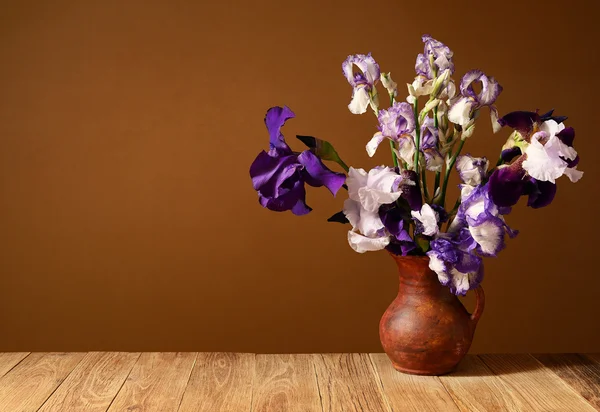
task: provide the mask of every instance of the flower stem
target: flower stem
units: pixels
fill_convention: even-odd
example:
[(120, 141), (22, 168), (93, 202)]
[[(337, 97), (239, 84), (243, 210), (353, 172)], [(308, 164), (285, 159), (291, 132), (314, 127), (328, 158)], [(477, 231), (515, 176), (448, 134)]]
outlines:
[(426, 202), (429, 202), (429, 195), (426, 177), (426, 169), (424, 168), (422, 172), (423, 191), (423, 192), (425, 199)]
[(460, 153), (464, 145), (466, 140), (461, 139), (459, 146), (456, 152), (452, 157), (446, 171), (442, 188), (440, 199), (440, 204), (443, 208), (445, 206), (445, 202), (446, 192), (450, 174), (458, 156)]
[(345, 162), (340, 158), (338, 157), (336, 162), (347, 172), (349, 172), (349, 168)]
[[(399, 167), (399, 163), (397, 155), (395, 151), (396, 147), (394, 141), (390, 139), (390, 144), (391, 154), (392, 152), (393, 163), (396, 168)], [(390, 95), (390, 107), (394, 105), (395, 100), (393, 95)]]
[(415, 123), (415, 133), (416, 137), (415, 142), (414, 168), (415, 172), (419, 173), (418, 171), (418, 167), (420, 151), (420, 127), (418, 117), (418, 103), (415, 99), (415, 101), (413, 105), (414, 109)]
[[(441, 171), (437, 171), (435, 174), (434, 188), (433, 190), (434, 196), (440, 186), (441, 175)], [(438, 149), (439, 147), (439, 132), (438, 125), (439, 127), (438, 120), (438, 108), (437, 106), (433, 109), (434, 121), (434, 126), (435, 128), (438, 133)]]
[(390, 141), (389, 142), (393, 160), (393, 163), (395, 167), (399, 167), (399, 163), (395, 150), (395, 146), (394, 141), (390, 139)]

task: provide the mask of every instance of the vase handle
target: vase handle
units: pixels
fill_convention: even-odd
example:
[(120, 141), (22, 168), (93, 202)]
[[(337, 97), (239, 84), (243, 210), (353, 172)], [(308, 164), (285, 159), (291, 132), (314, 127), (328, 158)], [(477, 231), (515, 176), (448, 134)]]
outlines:
[(471, 320), (475, 326), (476, 325), (483, 312), (485, 305), (485, 294), (480, 284), (474, 291), (476, 296), (476, 306), (471, 316)]

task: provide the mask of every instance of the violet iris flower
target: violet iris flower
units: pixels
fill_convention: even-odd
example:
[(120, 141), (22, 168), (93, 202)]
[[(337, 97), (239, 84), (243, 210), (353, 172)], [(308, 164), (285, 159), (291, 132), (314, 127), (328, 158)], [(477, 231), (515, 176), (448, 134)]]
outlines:
[(284, 211), (291, 210), (294, 215), (303, 215), (309, 213), (312, 209), (305, 203), (305, 183), (314, 187), (326, 186), (334, 196), (345, 182), (345, 175), (334, 172), (327, 168), (318, 157), (309, 150), (305, 150), (301, 153), (293, 152), (286, 142), (280, 130), (288, 119), (296, 116), (287, 106), (270, 108), (267, 112), (265, 118), (265, 124), (270, 136), (270, 152), (261, 151), (250, 167), (250, 174), (254, 188), (258, 193), (259, 201), (262, 206), (273, 211)]
[(418, 55), (416, 60), (415, 69), (418, 75), (423, 76), (428, 79), (433, 79), (436, 75), (440, 75), (443, 70), (450, 70), (450, 74), (454, 73), (454, 64), (452, 60), (453, 53), (448, 46), (426, 34), (422, 36), (422, 40), (424, 43), (424, 53)]
[[(347, 80), (353, 88), (352, 100), (348, 106), (349, 110), (354, 114), (361, 114), (365, 113), (369, 104), (376, 112), (378, 105), (377, 91), (375, 87), (380, 78), (380, 70), (379, 66), (369, 52), (367, 55), (361, 54), (352, 55), (347, 58), (342, 65), (343, 72)], [(352, 72), (355, 65), (361, 71), (357, 73)]]
[[(459, 125), (464, 129), (471, 125), (474, 119), (476, 111), (486, 106), (490, 108), (491, 119), (494, 132), (498, 131), (502, 127), (498, 120), (498, 113), (494, 103), (503, 89), (501, 85), (492, 77), (488, 77), (481, 70), (472, 70), (465, 74), (461, 81), (460, 87), (461, 97), (458, 97), (452, 104), (448, 113), (448, 119), (452, 122)], [(481, 91), (477, 94), (473, 88), (473, 84), (477, 81), (481, 83)]]
[(475, 288), (480, 284), (483, 279), (484, 271), (482, 258), (473, 252), (476, 245), (467, 229), (463, 229), (451, 238), (439, 237), (430, 243), (430, 249), (426, 254), (430, 258), (429, 265), (430, 269), (436, 273), (441, 284), (449, 287), (451, 293), (458, 295), (466, 295), (467, 291)]
[(407, 102), (395, 102), (392, 107), (386, 110), (379, 110), (378, 115), (379, 126), (378, 126), (379, 132), (375, 133), (373, 137), (366, 145), (366, 151), (371, 158), (374, 155), (378, 147), (386, 138), (399, 143), (402, 148), (404, 140), (408, 139), (412, 140), (412, 133), (415, 129), (416, 122), (413, 109)]
[(562, 123), (567, 117), (553, 117), (551, 111), (541, 116), (534, 112), (519, 111), (510, 113), (499, 120), (500, 124), (514, 128), (515, 132), (511, 137), (507, 149), (503, 150), (502, 157), (505, 162), (517, 158), (509, 165), (501, 167), (495, 171), (490, 178), (490, 194), (495, 204), (504, 207), (510, 207), (517, 203), (521, 196), (528, 195), (528, 207), (537, 208), (549, 205), (552, 201), (556, 192), (555, 180), (565, 174), (571, 181), (575, 182), (579, 180), (584, 172), (577, 170), (579, 157), (573, 147), (575, 133), (572, 127), (566, 128)]

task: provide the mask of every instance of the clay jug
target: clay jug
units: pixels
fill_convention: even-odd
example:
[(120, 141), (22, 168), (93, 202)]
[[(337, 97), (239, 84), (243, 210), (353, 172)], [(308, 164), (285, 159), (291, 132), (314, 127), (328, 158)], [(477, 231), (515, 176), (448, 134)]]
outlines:
[(392, 255), (397, 264), (399, 273), (399, 291), (397, 296), (385, 312), (380, 322), (380, 337), (383, 348), (396, 370), (409, 374), (428, 375), (441, 375), (452, 372), (470, 348), (477, 323), (484, 309), (484, 293), (480, 286), (474, 290), (477, 301), (473, 314), (469, 314), (459, 299), (440, 283), (435, 272), (429, 269), (429, 257), (409, 256), (405, 257)]

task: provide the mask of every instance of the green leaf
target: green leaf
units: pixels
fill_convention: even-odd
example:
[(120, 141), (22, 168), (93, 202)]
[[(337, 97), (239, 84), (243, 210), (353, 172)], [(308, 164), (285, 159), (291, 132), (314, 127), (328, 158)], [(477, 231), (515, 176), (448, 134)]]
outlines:
[(343, 162), (335, 149), (329, 142), (311, 136), (307, 136), (297, 135), (296, 138), (303, 142), (316, 156), (323, 160), (333, 161), (339, 164), (344, 170), (348, 171), (349, 169), (347, 165)]

